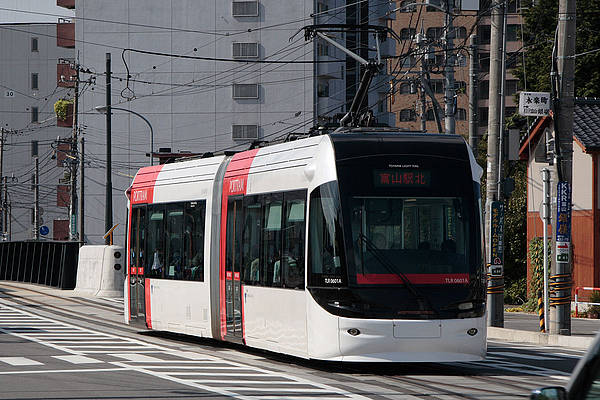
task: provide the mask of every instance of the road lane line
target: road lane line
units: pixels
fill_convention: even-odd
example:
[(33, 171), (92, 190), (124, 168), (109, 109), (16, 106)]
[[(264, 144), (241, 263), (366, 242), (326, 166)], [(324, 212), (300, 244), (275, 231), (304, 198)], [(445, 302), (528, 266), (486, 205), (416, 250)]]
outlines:
[(68, 362), (74, 364), (83, 364), (100, 363), (104, 363), (104, 361), (97, 360), (92, 358), (79, 355), (66, 355), (62, 356), (52, 356), (53, 358)]

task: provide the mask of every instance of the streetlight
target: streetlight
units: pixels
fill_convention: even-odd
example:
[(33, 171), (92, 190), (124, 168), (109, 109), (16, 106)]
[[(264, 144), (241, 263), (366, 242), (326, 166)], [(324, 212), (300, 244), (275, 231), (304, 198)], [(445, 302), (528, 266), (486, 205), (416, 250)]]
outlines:
[[(153, 157), (154, 139), (154, 135), (153, 128), (150, 122), (142, 115), (137, 112), (124, 108), (117, 107), (111, 106), (111, 110), (117, 110), (127, 112), (136, 115), (142, 119), (147, 124), (150, 129), (151, 137), (151, 145), (150, 143), (151, 149), (150, 148), (151, 167), (153, 164)], [(94, 109), (101, 114), (106, 114), (107, 106), (99, 106)]]

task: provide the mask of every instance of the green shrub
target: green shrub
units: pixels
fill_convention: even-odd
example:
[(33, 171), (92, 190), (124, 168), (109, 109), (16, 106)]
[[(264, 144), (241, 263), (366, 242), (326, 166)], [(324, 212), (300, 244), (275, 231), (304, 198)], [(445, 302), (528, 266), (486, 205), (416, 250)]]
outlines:
[(70, 100), (60, 99), (55, 102), (54, 106), (54, 110), (56, 115), (59, 120), (65, 121), (67, 117), (68, 110), (68, 106), (74, 102)]
[[(544, 282), (543, 275), (543, 240), (537, 236), (530, 241), (528, 254), (531, 262), (532, 271), (527, 302), (524, 304), (524, 308), (528, 311), (536, 311), (538, 308), (538, 293), (543, 291), (543, 286)], [(550, 257), (550, 246), (548, 246), (548, 257)]]
[[(600, 316), (600, 306), (598, 305), (591, 305), (587, 310), (587, 315), (590, 316), (595, 316), (595, 318), (599, 318)], [(592, 303), (600, 303), (600, 292), (598, 291), (593, 291), (590, 295), (588, 301)]]

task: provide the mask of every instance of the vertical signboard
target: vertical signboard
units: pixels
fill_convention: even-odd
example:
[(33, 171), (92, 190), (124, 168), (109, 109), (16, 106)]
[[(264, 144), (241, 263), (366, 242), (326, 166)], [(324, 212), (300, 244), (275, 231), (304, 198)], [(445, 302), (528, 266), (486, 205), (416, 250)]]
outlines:
[(557, 186), (557, 212), (556, 235), (556, 262), (566, 263), (570, 262), (571, 221), (571, 185), (567, 182), (559, 182)]
[(504, 219), (504, 203), (499, 201), (494, 201), (491, 205), (491, 218), (490, 241), (490, 272), (491, 276), (496, 276), (498, 277), (503, 275), (503, 269), (504, 247), (503, 241)]

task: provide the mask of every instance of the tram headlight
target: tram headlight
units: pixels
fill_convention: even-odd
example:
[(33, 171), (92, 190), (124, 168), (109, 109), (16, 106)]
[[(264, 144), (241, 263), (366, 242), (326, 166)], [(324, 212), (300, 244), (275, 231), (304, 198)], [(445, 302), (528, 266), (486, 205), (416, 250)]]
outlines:
[(350, 334), (352, 336), (358, 336), (360, 334), (360, 330), (356, 328), (351, 328), (347, 330), (348, 334)]
[(474, 306), (472, 302), (465, 302), (467, 303), (462, 303), (458, 305), (458, 309), (462, 311), (467, 310), (469, 310), (473, 308)]

